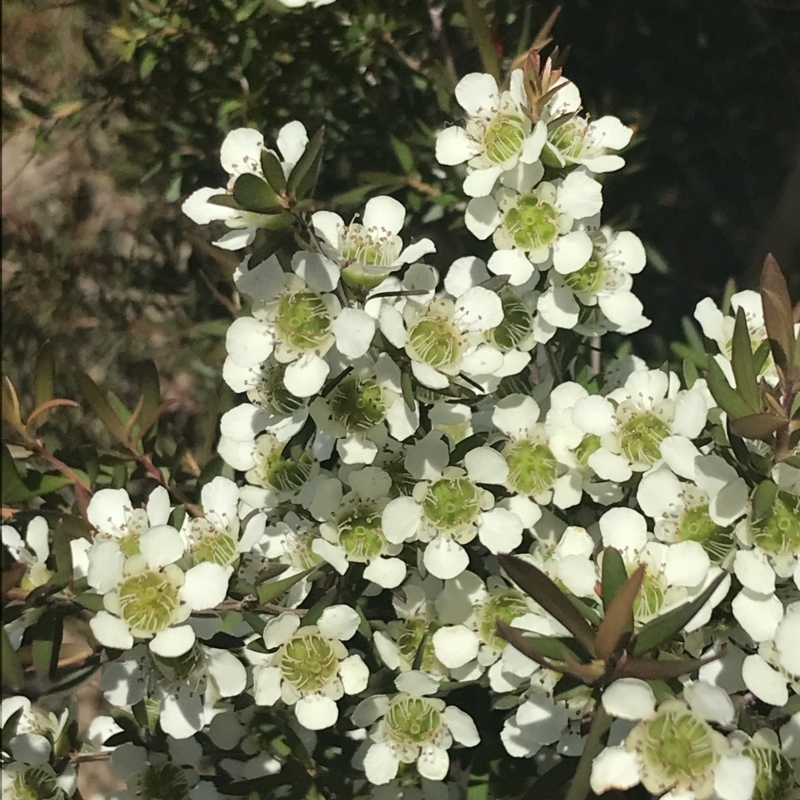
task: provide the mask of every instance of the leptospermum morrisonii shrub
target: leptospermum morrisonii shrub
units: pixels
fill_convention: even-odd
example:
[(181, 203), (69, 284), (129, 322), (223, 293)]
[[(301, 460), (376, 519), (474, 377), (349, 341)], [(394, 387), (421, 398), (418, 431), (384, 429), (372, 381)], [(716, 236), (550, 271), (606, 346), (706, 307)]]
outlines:
[[(105, 758), (127, 786), (115, 799), (324, 798), (569, 798), (637, 787), (672, 800), (790, 800), (798, 797), (800, 738), (800, 327), (778, 264), (767, 258), (758, 291), (738, 291), (722, 309), (709, 297), (694, 313), (705, 339), (688, 352), (680, 373), (614, 354), (615, 343), (650, 324), (633, 287), (647, 260), (637, 235), (603, 225), (600, 175), (620, 169), (633, 132), (614, 117), (588, 118), (568, 74), (534, 48), (517, 59), (502, 79), (474, 71), (454, 86), (464, 124), (444, 126), (430, 147), (463, 199), (465, 244), (491, 241), (491, 256), (450, 259), (430, 240), (405, 233), (406, 209), (390, 196), (374, 196), (349, 220), (313, 197), (325, 135), (290, 120), (271, 142), (251, 127), (232, 130), (221, 145), (219, 186), (198, 189), (182, 202), (185, 215), (199, 225), (225, 223), (214, 244), (240, 257), (232, 279), (246, 309), (229, 327), (220, 379), (239, 399), (220, 419), (215, 457), (189, 471), (177, 437), (165, 443), (157, 374), (143, 368), (140, 401), (133, 411), (79, 374), (82, 396), (119, 443), (115, 456), (75, 466), (51, 452), (39, 426), (71, 400), (52, 398), (52, 366), (45, 350), (37, 367), (35, 405), (29, 412), (9, 381), (3, 386), (3, 413), (16, 447), (3, 449), (6, 569), (3, 575), (3, 800), (57, 800), (76, 796), (76, 766)], [(96, 672), (111, 709), (78, 737), (74, 703), (56, 715), (18, 693), (34, 675), (46, 694), (64, 693)], [(87, 625), (91, 651), (71, 661), (61, 641), (66, 623)]]

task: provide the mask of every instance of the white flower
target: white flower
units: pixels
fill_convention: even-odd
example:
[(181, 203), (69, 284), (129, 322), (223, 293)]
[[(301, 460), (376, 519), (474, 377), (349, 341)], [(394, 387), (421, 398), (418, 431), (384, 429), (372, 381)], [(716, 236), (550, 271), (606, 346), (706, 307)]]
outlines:
[(266, 624), (263, 637), (270, 656), (265, 663), (255, 668), (254, 673), (256, 703), (260, 705), (273, 705), (280, 698), (288, 705), (293, 705), (299, 724), (311, 730), (318, 730), (332, 726), (338, 718), (337, 700), (345, 694), (358, 694), (366, 688), (369, 676), (368, 669), (359, 655), (350, 655), (341, 640), (349, 640), (356, 632), (361, 617), (353, 609), (345, 605), (333, 605), (324, 610), (317, 624), (300, 627), (300, 617), (290, 613), (281, 614)]
[(0, 525), (0, 536), (4, 545), (14, 559), (24, 563), (26, 567), (25, 573), (20, 583), (20, 588), (30, 590), (47, 583), (52, 574), (45, 564), (50, 554), (49, 535), (47, 520), (41, 516), (36, 516), (28, 523), (24, 540), (11, 525)]
[[(246, 173), (251, 173), (263, 177), (261, 165), (261, 153), (266, 150), (262, 133), (249, 128), (239, 128), (230, 132), (223, 142), (220, 155), (221, 164), (229, 176), (228, 187), (217, 188), (207, 187), (196, 190), (183, 202), (182, 211), (196, 224), (207, 224), (216, 220), (223, 220), (231, 230), (213, 244), (227, 250), (239, 250), (253, 242), (256, 232), (269, 216), (241, 210), (209, 202), (210, 198), (231, 192), (238, 177)], [(282, 158), (282, 167), (287, 177), (302, 154), (308, 141), (308, 137), (304, 126), (297, 120), (282, 126), (278, 134), (277, 145)]]
[(70, 714), (69, 709), (65, 709), (59, 718), (53, 712), (45, 713), (34, 707), (28, 698), (18, 695), (5, 698), (0, 705), (0, 727), (4, 727), (14, 715), (18, 713), (14, 736), (9, 738), (7, 744), (3, 744), (3, 750), (8, 752), (15, 760), (31, 766), (45, 765), (50, 759), (54, 746), (59, 740), (69, 720)]
[(567, 727), (568, 721), (568, 712), (563, 703), (556, 702), (546, 694), (536, 692), (531, 694), (523, 704), (519, 706), (514, 715), (505, 722), (501, 736), (504, 746), (511, 756), (528, 758), (534, 756), (544, 745), (552, 745), (561, 739)]
[(487, 74), (471, 73), (461, 79), (455, 89), (456, 99), (468, 115), (464, 127), (450, 126), (437, 135), (436, 157), (440, 164), (455, 165), (468, 162), (470, 170), (463, 187), (465, 193), (473, 198), (488, 195), (503, 172), (515, 168), (518, 162), (530, 164), (537, 162), (547, 134), (544, 122), (533, 125), (530, 118), (530, 108), (524, 90), (522, 70), (514, 70), (510, 76), (509, 89), (501, 93), (493, 77)]
[(629, 678), (616, 681), (604, 692), (602, 700), (605, 710), (614, 717), (631, 720), (640, 720), (622, 745), (605, 748), (592, 764), (591, 787), (596, 794), (613, 789), (627, 789), (641, 783), (652, 795), (670, 791), (672, 796), (695, 800), (704, 800), (713, 794), (721, 800), (749, 800), (755, 787), (756, 769), (753, 760), (735, 752), (724, 737), (712, 728), (710, 722), (730, 727), (735, 719), (734, 706), (725, 691), (702, 681), (686, 686), (683, 700), (671, 699), (657, 705), (650, 685), (638, 679)]
[(752, 759), (756, 766), (756, 790), (753, 795), (754, 800), (760, 800), (768, 798), (792, 798), (796, 796), (800, 785), (800, 767), (797, 762), (800, 751), (800, 714), (795, 714), (780, 730), (780, 735), (770, 728), (761, 728), (751, 738), (742, 731), (737, 730), (730, 734), (729, 738), (736, 751)]
[(404, 248), (399, 233), (404, 224), (406, 212), (402, 204), (388, 196), (379, 196), (369, 200), (365, 207), (362, 223), (353, 222), (348, 226), (336, 212), (319, 211), (312, 214), (311, 223), (320, 242), (322, 253), (307, 253), (304, 257), (310, 268), (327, 270), (338, 279), (339, 272), (347, 285), (357, 289), (372, 289), (382, 282), (389, 274), (435, 251), (435, 245), (429, 238), (423, 238)]
[(614, 116), (606, 116), (591, 122), (577, 114), (581, 109), (581, 97), (578, 89), (573, 82), (565, 82), (545, 105), (542, 114), (543, 120), (547, 122), (548, 136), (541, 157), (545, 165), (561, 168), (577, 164), (582, 165), (595, 173), (611, 172), (623, 168), (625, 161), (619, 156), (609, 154), (609, 151), (619, 150), (627, 146), (634, 132)]
[(533, 189), (531, 178), (526, 175), (516, 188), (503, 187), (492, 196), (474, 199), (468, 204), (465, 221), (468, 229), (479, 239), (486, 239), (491, 234), (498, 251), (488, 261), (489, 270), (498, 274), (507, 274), (512, 285), (523, 284), (534, 274), (534, 265), (549, 265), (550, 259), (556, 272), (567, 274), (580, 269), (591, 257), (593, 249), (592, 239), (584, 229), (573, 230), (574, 221), (595, 216), (602, 206), (601, 186), (582, 171), (574, 171), (562, 180), (541, 183)]
[(447, 706), (443, 700), (426, 696), (438, 690), (438, 683), (422, 672), (409, 671), (399, 676), (395, 683), (400, 692), (390, 698), (386, 695), (376, 695), (361, 702), (353, 712), (353, 721), (359, 728), (375, 724), (370, 734), (371, 743), (364, 759), (364, 768), (369, 782), (379, 785), (387, 783), (397, 775), (400, 763), (415, 764), (420, 775), (431, 780), (444, 780), (449, 770), (449, 749), (454, 741), (468, 747), (476, 746), (481, 740), (473, 721), (467, 714), (454, 706)]
[(334, 2), (334, 0), (277, 0), (283, 5), (289, 8), (295, 9), (310, 5), (314, 8), (322, 7), (330, 4)]

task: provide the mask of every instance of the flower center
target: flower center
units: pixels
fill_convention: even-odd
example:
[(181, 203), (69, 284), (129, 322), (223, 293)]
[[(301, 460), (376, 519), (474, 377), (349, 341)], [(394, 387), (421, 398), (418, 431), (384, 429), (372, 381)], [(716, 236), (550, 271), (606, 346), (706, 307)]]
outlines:
[(645, 410), (624, 421), (619, 421), (617, 429), (620, 449), (623, 455), (633, 464), (640, 464), (649, 465), (661, 459), (660, 444), (670, 433), (669, 425), (654, 413)]
[(285, 543), (286, 553), (292, 566), (303, 571), (322, 563), (323, 559), (312, 548), (313, 542), (318, 537), (309, 531), (304, 532), (292, 532)]
[(347, 554), (349, 560), (358, 563), (366, 563), (381, 555), (386, 544), (381, 525), (381, 513), (361, 508), (354, 511), (339, 522), (339, 542)]
[(547, 445), (527, 439), (522, 439), (509, 444), (503, 451), (503, 455), (509, 467), (508, 484), (513, 491), (526, 495), (536, 495), (551, 489), (558, 476), (558, 463), (553, 453)]
[(418, 360), (435, 368), (450, 367), (458, 362), (461, 352), (461, 338), (458, 330), (449, 319), (434, 317), (423, 317), (412, 325), (408, 332), (408, 340)]
[(761, 747), (750, 744), (743, 749), (743, 754), (753, 760), (756, 766), (756, 786), (750, 800), (789, 800), (791, 790), (794, 784), (794, 777), (791, 765), (781, 752), (774, 748), (768, 747)]
[(496, 650), (501, 650), (505, 647), (506, 641), (499, 637), (496, 632), (498, 618), (508, 623), (528, 612), (529, 609), (522, 593), (513, 589), (509, 589), (491, 597), (481, 608), (478, 626), (478, 632), (481, 638), (487, 645)]
[(390, 267), (399, 255), (399, 238), (392, 234), (388, 230), (375, 228), (366, 229), (360, 224), (354, 223), (344, 229), (341, 235), (341, 245), (340, 249), (342, 256), (348, 267), (357, 264), (369, 267)]
[(298, 460), (284, 459), (282, 453), (282, 446), (272, 435), (265, 435), (258, 438), (254, 455), (256, 462), (253, 472), (257, 481), (264, 485), (269, 485), (280, 491), (287, 492), (293, 492), (299, 490), (310, 477), (314, 463), (312, 455), (307, 451), (302, 453)]
[(281, 365), (273, 365), (268, 370), (258, 385), (248, 390), (247, 395), (249, 400), (255, 405), (266, 408), (278, 416), (289, 416), (302, 407), (305, 401), (296, 397), (287, 390), (284, 384), (285, 367)]
[[(664, 603), (665, 595), (663, 583), (659, 574), (654, 574), (648, 569), (645, 573), (642, 585), (634, 601), (634, 616), (637, 622), (642, 623), (647, 621), (657, 615)], [(637, 565), (632, 565), (628, 573), (632, 574)]]
[[(59, 789), (54, 775), (43, 767), (33, 766), (28, 766), (24, 771), (16, 775), (13, 781), (12, 800), (55, 800), (59, 795)], [(5, 784), (5, 774), (3, 783)]]
[(337, 421), (349, 432), (366, 432), (384, 420), (386, 409), (386, 405), (384, 401), (382, 389), (376, 381), (370, 378), (359, 378), (349, 377), (340, 382), (331, 393), (328, 400), (333, 418)]
[(580, 465), (584, 467), (588, 466), (589, 459), (601, 446), (601, 441), (599, 436), (595, 434), (587, 434), (582, 440), (575, 450), (575, 455)]
[(119, 585), (118, 594), (121, 617), (130, 627), (146, 636), (165, 630), (172, 624), (180, 604), (177, 587), (158, 571), (146, 571), (127, 578)]
[[(575, 117), (557, 127), (548, 137), (549, 144), (562, 155), (567, 162), (574, 162), (579, 161), (585, 149), (588, 126), (585, 119)], [(542, 153), (542, 160), (546, 165), (556, 167), (561, 166), (560, 162), (545, 148)]]
[(196, 563), (209, 562), (225, 566), (233, 563), (238, 558), (237, 542), (230, 535), (218, 532), (214, 532), (203, 536), (194, 551)]
[(456, 530), (474, 522), (480, 511), (480, 496), (477, 488), (468, 478), (457, 478), (453, 479), (441, 478), (429, 486), (422, 504), (423, 513), (437, 530)]
[(522, 146), (525, 136), (523, 126), (523, 121), (520, 117), (512, 116), (498, 116), (487, 127), (484, 136), (484, 147), (486, 155), (490, 161), (496, 164), (502, 164), (517, 154)]
[(275, 320), (278, 333), (289, 346), (299, 350), (313, 349), (320, 345), (330, 334), (332, 320), (328, 310), (321, 296), (311, 291), (299, 291), (284, 294), (279, 301)]
[(140, 779), (135, 796), (144, 800), (183, 800), (189, 796), (189, 785), (183, 772), (177, 765), (170, 763), (159, 765), (148, 765)]
[(408, 664), (412, 665), (425, 635), (427, 634), (423, 648), (420, 669), (432, 675), (447, 675), (447, 670), (441, 663), (436, 656), (432, 641), (432, 635), (438, 627), (434, 624), (430, 623), (419, 617), (415, 617), (400, 621), (402, 629), (396, 639), (396, 643), (401, 654)]
[(653, 719), (645, 723), (642, 757), (649, 768), (660, 777), (664, 788), (688, 789), (694, 779), (702, 776), (712, 769), (718, 758), (713, 741), (713, 732), (707, 722), (685, 708), (673, 708), (658, 712)]
[(400, 694), (393, 698), (387, 711), (384, 720), (389, 738), (401, 745), (422, 745), (435, 740), (443, 728), (442, 716), (435, 702), (430, 699), (422, 697), (413, 697), (406, 694)]
[(336, 677), (339, 667), (339, 661), (327, 637), (317, 633), (306, 633), (299, 631), (283, 646), (280, 666), (281, 676), (300, 692), (316, 692), (322, 689)]
[(713, 561), (720, 561), (730, 551), (732, 544), (732, 538), (730, 530), (718, 525), (710, 518), (708, 510), (708, 503), (685, 509), (678, 523), (677, 541), (694, 541), (701, 544)]
[(523, 301), (518, 296), (506, 292), (501, 298), (504, 316), (502, 322), (497, 327), (485, 333), (485, 339), (502, 350), (507, 351), (515, 348), (519, 345), (532, 333), (533, 327), (532, 316)]
[(594, 294), (601, 290), (605, 284), (605, 266), (601, 259), (593, 258), (588, 261), (585, 265), (578, 270), (563, 276), (563, 280), (567, 286), (577, 293)]
[(762, 519), (750, 521), (754, 544), (769, 556), (791, 556), (800, 552), (800, 498), (792, 499), (779, 495), (772, 507)]
[(516, 206), (509, 209), (506, 213), (504, 219), (504, 225), (509, 235), (517, 248), (527, 251), (534, 250), (551, 245), (556, 239), (558, 235), (558, 213), (552, 205), (541, 200), (534, 194), (519, 197)]

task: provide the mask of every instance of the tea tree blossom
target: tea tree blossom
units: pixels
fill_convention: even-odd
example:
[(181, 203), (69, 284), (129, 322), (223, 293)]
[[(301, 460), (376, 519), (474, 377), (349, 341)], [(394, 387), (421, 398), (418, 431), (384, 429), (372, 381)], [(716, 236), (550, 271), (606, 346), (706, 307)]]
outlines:
[(293, 707), (299, 723), (310, 730), (318, 730), (332, 726), (338, 718), (337, 700), (345, 694), (358, 694), (366, 688), (369, 675), (368, 669), (358, 654), (349, 655), (342, 641), (350, 639), (355, 634), (360, 618), (352, 608), (344, 605), (334, 605), (325, 609), (317, 624), (300, 627), (300, 619), (294, 614), (285, 613), (270, 621), (264, 629), (264, 643), (270, 652), (266, 662), (255, 669), (255, 700), (260, 705), (272, 705), (280, 699)]
[(7, 548), (13, 558), (25, 564), (25, 574), (20, 583), (22, 589), (32, 589), (47, 583), (51, 576), (51, 571), (46, 567), (46, 562), (50, 554), (49, 531), (47, 520), (41, 516), (36, 516), (28, 523), (24, 540), (19, 534), (15, 528), (10, 525), (0, 525), (0, 534), (3, 546)]
[(438, 689), (438, 683), (422, 672), (410, 671), (400, 675), (394, 683), (400, 691), (391, 698), (387, 695), (375, 695), (361, 702), (354, 711), (353, 722), (360, 727), (374, 726), (369, 735), (371, 742), (364, 758), (364, 769), (369, 782), (379, 785), (387, 783), (396, 777), (400, 764), (415, 764), (420, 775), (431, 780), (442, 780), (448, 772), (450, 759), (447, 751), (455, 741), (467, 747), (473, 747), (479, 743), (480, 737), (473, 721), (466, 713), (454, 706), (447, 706), (443, 700), (428, 696)]

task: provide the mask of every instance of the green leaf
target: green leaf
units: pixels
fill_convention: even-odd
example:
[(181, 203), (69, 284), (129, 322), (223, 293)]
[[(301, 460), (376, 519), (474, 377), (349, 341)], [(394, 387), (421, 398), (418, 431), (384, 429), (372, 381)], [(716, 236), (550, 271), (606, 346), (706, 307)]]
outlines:
[(401, 389), (405, 404), (408, 409), (413, 411), (415, 404), (412, 379), (410, 373), (404, 371), (401, 375)]
[(594, 630), (578, 609), (548, 576), (533, 565), (517, 557), (506, 554), (499, 554), (498, 560), (513, 582), (528, 594), (569, 631), (590, 653), (594, 655)]
[(741, 437), (752, 439), (763, 440), (767, 439), (778, 430), (787, 425), (787, 420), (770, 412), (761, 412), (730, 420), (730, 428), (732, 432)]
[(238, 203), (233, 195), (225, 193), (225, 194), (214, 195), (208, 198), (207, 202), (216, 205), (237, 210), (243, 210), (241, 205)]
[(284, 171), (280, 161), (273, 151), (266, 149), (262, 149), (261, 154), (261, 165), (264, 176), (270, 187), (278, 194), (282, 192), (286, 189), (287, 183)]
[(259, 603), (263, 605), (273, 602), (278, 597), (283, 594), (306, 577), (310, 576), (318, 567), (315, 566), (286, 578), (272, 581), (265, 583), (258, 587), (257, 592)]
[[(760, 291), (763, 306), (765, 326), (776, 366), (786, 375), (790, 370), (790, 359), (794, 352), (795, 342), (793, 323), (793, 312), (787, 284), (785, 278), (773, 256), (769, 254), (766, 258), (761, 272)], [(800, 377), (795, 375), (792, 368), (791, 373), (793, 378)]]
[(322, 158), (322, 149), (324, 140), (325, 130), (323, 125), (308, 142), (302, 155), (295, 165), (287, 181), (287, 193), (298, 201), (304, 199), (312, 194), (318, 175)]
[(619, 665), (619, 674), (625, 677), (634, 677), (644, 680), (660, 680), (664, 681), (671, 680), (695, 671), (701, 667), (718, 659), (720, 656), (716, 654), (710, 657), (698, 659), (674, 659), (664, 660), (629, 658)]
[(31, 496), (29, 490), (23, 481), (17, 469), (16, 464), (6, 444), (2, 442), (2, 485), (0, 489), (3, 504), (8, 505), (21, 502), (27, 499)]
[(103, 595), (93, 592), (89, 592), (87, 591), (75, 597), (75, 601), (85, 608), (91, 611), (98, 612), (104, 609)]
[(629, 650), (631, 656), (638, 657), (650, 652), (674, 636), (688, 624), (706, 603), (729, 573), (722, 571), (700, 595), (690, 602), (686, 603), (647, 623), (635, 637)]
[(75, 373), (75, 379), (81, 392), (91, 408), (113, 436), (126, 445), (130, 444), (123, 420), (115, 413), (106, 395), (86, 373), (79, 371)]
[(256, 213), (271, 213), (281, 211), (282, 205), (279, 197), (264, 179), (252, 173), (244, 173), (237, 178), (233, 188), (233, 196), (243, 209)]
[(22, 686), (23, 680), (23, 670), (17, 653), (12, 646), (4, 627), (3, 626), (2, 631), (1, 656), (3, 681), (13, 690), (17, 690)]
[(259, 225), (261, 229), (269, 231), (277, 231), (284, 230), (289, 227), (294, 223), (295, 219), (294, 214), (287, 212), (271, 214), (260, 221)]
[[(632, 633), (634, 625), (634, 603), (642, 584), (645, 574), (645, 566), (642, 564), (615, 593), (611, 602), (606, 605), (605, 615), (598, 628), (595, 638), (595, 648), (598, 657), (607, 661), (618, 649), (623, 640), (624, 635)], [(604, 556), (604, 562), (607, 553), (606, 549)]]
[(740, 306), (737, 311), (732, 342), (731, 361), (737, 392), (742, 399), (748, 404), (753, 412), (760, 412), (763, 406), (759, 390), (748, 328), (744, 308)]
[[(35, 366), (34, 391), (34, 410), (54, 398), (55, 370), (55, 358), (52, 346), (49, 342), (45, 342), (38, 352)], [(29, 426), (35, 429), (47, 420), (51, 413), (49, 410), (41, 413)]]
[(151, 50), (147, 50), (144, 55), (140, 64), (139, 71), (140, 78), (145, 79), (152, 73), (158, 62), (158, 58), (157, 53)]
[(163, 411), (161, 407), (161, 394), (159, 374), (156, 365), (150, 358), (135, 365), (133, 371), (133, 375), (137, 381), (142, 402), (138, 419), (141, 431), (140, 435), (144, 437), (149, 429), (157, 422), (158, 418)]
[(712, 395), (720, 407), (732, 418), (742, 417), (750, 414), (754, 411), (750, 406), (729, 383), (720, 366), (713, 358), (708, 361), (708, 370), (706, 374), (707, 382)]
[(39, 678), (55, 677), (58, 664), (59, 652), (63, 635), (63, 617), (59, 614), (55, 613), (51, 610), (40, 617), (31, 630), (32, 642), (32, 655), (35, 672)]
[(68, 524), (62, 518), (55, 527), (52, 534), (52, 552), (57, 570), (50, 580), (51, 584), (64, 586), (72, 580), (73, 572), (72, 550), (70, 544), (72, 538), (69, 532)]
[(625, 585), (629, 578), (624, 561), (619, 551), (613, 548), (608, 547), (603, 550), (602, 571), (602, 600), (604, 608), (608, 608), (619, 590)]
[(778, 489), (777, 485), (772, 480), (765, 480), (758, 485), (752, 495), (752, 510), (754, 520), (760, 520), (766, 517), (772, 510), (777, 499)]
[(486, 14), (486, 10), (481, 7), (477, 0), (463, 0), (463, 6), (472, 39), (480, 54), (483, 70), (500, 82), (500, 65), (495, 44)]
[(404, 173), (409, 176), (414, 170), (414, 158), (410, 147), (396, 137), (392, 136), (390, 138), (392, 148)]

